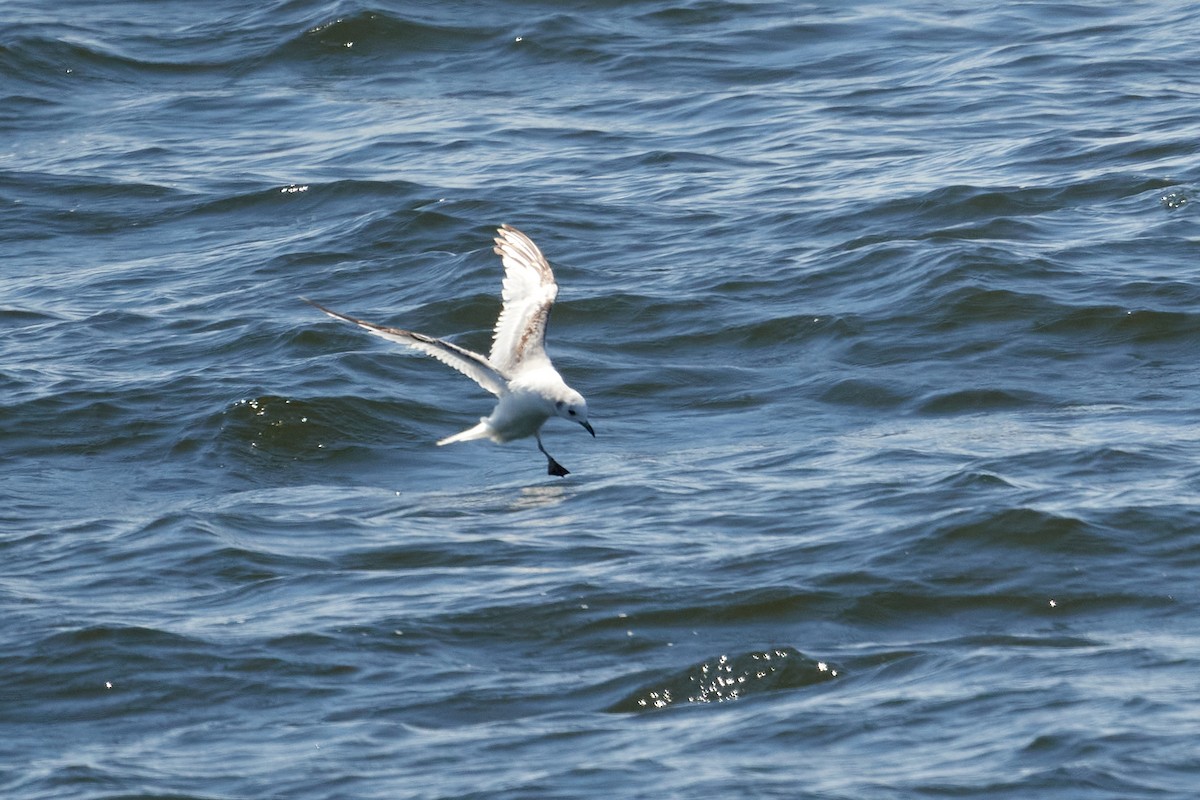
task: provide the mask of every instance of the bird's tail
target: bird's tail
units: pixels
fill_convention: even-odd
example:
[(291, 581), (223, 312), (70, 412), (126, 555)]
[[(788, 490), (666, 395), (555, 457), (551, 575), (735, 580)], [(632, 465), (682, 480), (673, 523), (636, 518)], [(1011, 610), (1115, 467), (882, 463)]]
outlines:
[(485, 419), (481, 418), (479, 424), (473, 427), (438, 441), (436, 445), (441, 446), (457, 442), (474, 440), (479, 439), (492, 438), (492, 430)]

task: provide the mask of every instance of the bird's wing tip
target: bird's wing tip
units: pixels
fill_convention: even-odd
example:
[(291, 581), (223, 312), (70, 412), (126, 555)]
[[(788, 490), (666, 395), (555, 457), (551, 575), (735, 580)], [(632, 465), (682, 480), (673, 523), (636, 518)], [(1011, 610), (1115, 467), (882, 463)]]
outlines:
[(503, 223), (497, 227), (497, 235), (496, 240), (498, 243), (502, 241), (511, 241), (512, 237), (527, 239), (530, 238), (516, 227), (508, 223)]
[(328, 316), (335, 319), (340, 320), (368, 328), (381, 327), (357, 318), (333, 310), (307, 298), (301, 297), (301, 299), (319, 311)]
[(345, 316), (333, 311), (325, 306), (310, 299), (304, 296), (298, 296), (299, 299), (327, 315), (344, 319)]

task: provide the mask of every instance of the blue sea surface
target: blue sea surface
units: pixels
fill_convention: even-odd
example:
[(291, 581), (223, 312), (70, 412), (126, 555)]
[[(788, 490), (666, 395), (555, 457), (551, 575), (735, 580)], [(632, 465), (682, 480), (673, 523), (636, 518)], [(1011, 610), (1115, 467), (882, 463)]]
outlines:
[[(735, 2), (731, 0), (528, 2), (8, 0), (0, 45), (0, 796), (14, 800), (695, 798), (1192, 800), (1200, 783), (1200, 79), (1200, 6), (1165, 2)], [(486, 352), (499, 307), (501, 264), (490, 248), (501, 222), (528, 232), (552, 262), (561, 288), (547, 340), (557, 368), (587, 398), (597, 437), (552, 419), (542, 439), (571, 475), (550, 477), (533, 441), (433, 444), (489, 414), (493, 398), (444, 366), (323, 316), (298, 298)]]

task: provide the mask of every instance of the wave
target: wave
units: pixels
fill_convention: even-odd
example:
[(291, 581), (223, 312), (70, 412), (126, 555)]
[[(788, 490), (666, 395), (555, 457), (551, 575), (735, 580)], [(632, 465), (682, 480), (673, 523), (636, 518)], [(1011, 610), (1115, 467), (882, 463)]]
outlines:
[(673, 705), (727, 702), (764, 693), (795, 689), (835, 679), (843, 672), (840, 667), (807, 657), (791, 647), (784, 647), (731, 655), (724, 654), (692, 665), (678, 672), (651, 680), (608, 707), (607, 711), (617, 713), (663, 709)]

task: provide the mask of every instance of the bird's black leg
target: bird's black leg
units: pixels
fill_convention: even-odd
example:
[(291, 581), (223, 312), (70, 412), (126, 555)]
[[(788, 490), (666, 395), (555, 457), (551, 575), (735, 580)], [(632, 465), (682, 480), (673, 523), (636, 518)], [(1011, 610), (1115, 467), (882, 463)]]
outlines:
[(537, 444), (539, 449), (548, 459), (548, 475), (557, 476), (561, 477), (570, 474), (568, 470), (556, 461), (545, 449), (540, 439), (540, 435), (536, 435)]

